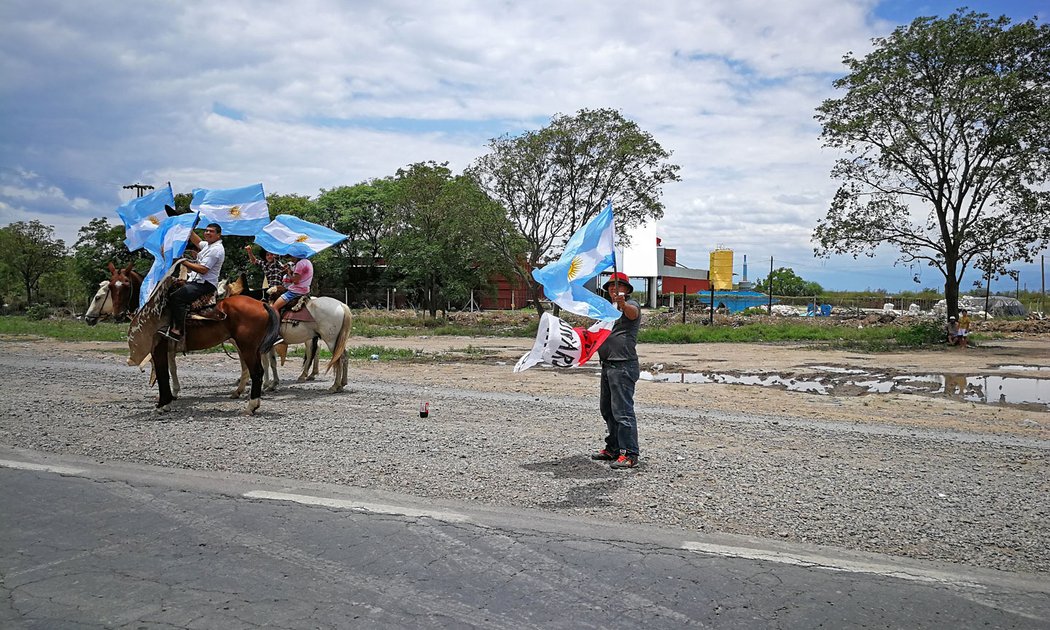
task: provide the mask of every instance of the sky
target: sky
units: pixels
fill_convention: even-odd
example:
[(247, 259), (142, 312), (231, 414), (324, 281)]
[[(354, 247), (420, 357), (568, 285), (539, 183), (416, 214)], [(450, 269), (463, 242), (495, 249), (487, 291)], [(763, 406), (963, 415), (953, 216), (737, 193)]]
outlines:
[[(871, 41), (920, 16), (947, 16), (960, 6), (1019, 21), (1050, 16), (1050, 0), (791, 0), (668, 0), (643, 4), (618, 0), (535, 1), (455, 0), (435, 2), (332, 0), (159, 0), (135, 3), (106, 0), (6, 0), (0, 6), (0, 225), (36, 219), (55, 228), (56, 236), (74, 245), (78, 229), (97, 216), (119, 223), (115, 208), (135, 194), (126, 184), (171, 185), (177, 194), (199, 188), (231, 188), (262, 182), (267, 192), (315, 197), (323, 190), (393, 175), (398, 168), (422, 161), (446, 162), (457, 173), (486, 153), (490, 139), (545, 127), (553, 116), (600, 108), (617, 109), (671, 152), (682, 180), (663, 187), (664, 216), (655, 229), (664, 246), (677, 249), (680, 265), (707, 269), (712, 249), (732, 248), (738, 275), (747, 254), (750, 281), (767, 275), (770, 260), (832, 290), (944, 288), (935, 268), (894, 266), (892, 251), (875, 257), (815, 259), (811, 238), (838, 185), (829, 175), (836, 154), (821, 147), (814, 109), (825, 99), (840, 96), (831, 83), (844, 74), (843, 55), (869, 53)], [(1019, 265), (1021, 288), (1040, 290), (1039, 258), (1033, 265)], [(1013, 289), (1013, 279), (993, 281), (993, 290)]]

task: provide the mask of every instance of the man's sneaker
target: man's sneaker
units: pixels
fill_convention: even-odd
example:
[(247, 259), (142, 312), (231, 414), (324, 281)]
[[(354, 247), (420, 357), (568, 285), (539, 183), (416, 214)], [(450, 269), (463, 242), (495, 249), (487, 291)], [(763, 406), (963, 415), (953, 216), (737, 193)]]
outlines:
[(590, 455), (591, 460), (604, 461), (613, 461), (617, 459), (617, 455), (607, 449), (603, 449), (599, 451)]
[(638, 460), (637, 456), (622, 454), (620, 454), (616, 461), (615, 461), (610, 464), (610, 468), (617, 469), (624, 469), (636, 467), (638, 464)]

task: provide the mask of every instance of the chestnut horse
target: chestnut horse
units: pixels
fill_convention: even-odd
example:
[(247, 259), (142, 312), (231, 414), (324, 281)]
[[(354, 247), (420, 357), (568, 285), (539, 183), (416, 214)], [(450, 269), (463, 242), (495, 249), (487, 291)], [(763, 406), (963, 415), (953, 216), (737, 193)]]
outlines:
[(103, 316), (109, 315), (116, 321), (126, 321), (138, 307), (140, 290), (143, 279), (141, 275), (133, 269), (133, 263), (129, 263), (125, 268), (118, 268), (110, 261), (107, 265), (111, 275), (108, 281), (101, 281), (100, 288), (84, 316), (84, 322), (93, 327)]
[(169, 380), (168, 362), (169, 344), (176, 345), (175, 351), (186, 351), (208, 349), (232, 338), (238, 349), (242, 363), (251, 376), (251, 390), (246, 412), (251, 415), (260, 407), (263, 373), (262, 355), (270, 351), (278, 337), (279, 320), (275, 311), (269, 305), (245, 296), (231, 296), (217, 303), (214, 309), (222, 319), (187, 319), (183, 341), (175, 344), (156, 332), (170, 319), (167, 309), (168, 293), (174, 281), (170, 273), (159, 284), (151, 299), (133, 316), (129, 331), (129, 365), (140, 365), (151, 353), (160, 394), (156, 408), (162, 411), (170, 410), (173, 398)]

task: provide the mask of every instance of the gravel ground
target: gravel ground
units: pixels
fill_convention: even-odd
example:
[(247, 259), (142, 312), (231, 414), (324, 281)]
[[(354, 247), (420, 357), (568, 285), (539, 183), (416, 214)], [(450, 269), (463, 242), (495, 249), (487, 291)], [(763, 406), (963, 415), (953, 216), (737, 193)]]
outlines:
[[(643, 465), (632, 471), (614, 471), (585, 457), (601, 440), (594, 371), (509, 373), (522, 344), (495, 340), (487, 353), (477, 351), (485, 342), (472, 340), (469, 361), (452, 356), (411, 364), (352, 363), (348, 392), (327, 395), (328, 380), (287, 384), (264, 396), (259, 415), (243, 416), (245, 402), (228, 399), (238, 367), (222, 353), (179, 357), (183, 391), (174, 412), (157, 416), (152, 409), (156, 391), (146, 387), (146, 375), (125, 365), (119, 345), (0, 341), (0, 445), (189, 469), (244, 472), (350, 485), (420, 496), (460, 500), (712, 532), (717, 531), (1030, 573), (1050, 573), (1050, 412), (994, 410), (906, 395), (872, 405), (858, 398), (828, 399), (770, 390), (742, 399), (740, 386), (704, 385), (670, 389), (655, 383), (638, 384)], [(418, 418), (421, 400), (431, 401), (431, 417)], [(750, 348), (775, 363), (776, 348)]]

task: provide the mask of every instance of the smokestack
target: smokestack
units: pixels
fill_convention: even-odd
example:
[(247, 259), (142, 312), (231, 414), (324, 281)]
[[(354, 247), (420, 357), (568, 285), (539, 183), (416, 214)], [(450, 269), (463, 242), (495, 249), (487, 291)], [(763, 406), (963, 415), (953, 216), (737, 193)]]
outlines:
[(747, 282), (747, 256), (745, 253), (743, 256), (743, 269), (742, 280), (743, 282)]

